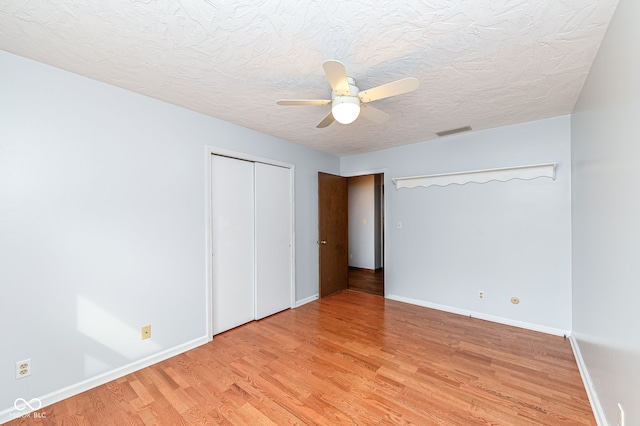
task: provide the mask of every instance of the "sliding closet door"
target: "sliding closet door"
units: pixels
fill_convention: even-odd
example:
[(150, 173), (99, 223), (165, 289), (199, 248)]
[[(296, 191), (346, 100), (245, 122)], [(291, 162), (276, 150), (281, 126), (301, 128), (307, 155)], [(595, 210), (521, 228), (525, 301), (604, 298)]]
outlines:
[(255, 163), (256, 243), (256, 319), (260, 319), (275, 313), (291, 307), (291, 285), (292, 281), (291, 272), (292, 229), (290, 169), (261, 163)]
[(213, 335), (217, 334), (253, 320), (254, 316), (254, 190), (254, 164), (251, 162), (213, 155), (211, 160), (212, 186), (212, 225), (213, 323)]

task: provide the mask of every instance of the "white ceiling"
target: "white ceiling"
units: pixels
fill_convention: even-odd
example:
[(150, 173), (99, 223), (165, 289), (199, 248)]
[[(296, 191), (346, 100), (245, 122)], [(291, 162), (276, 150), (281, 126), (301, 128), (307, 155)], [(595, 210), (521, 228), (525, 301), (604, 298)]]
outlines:
[[(618, 0), (415, 0), (378, 2), (371, 0), (259, 0), (249, 1), (179, 0), (167, 1), (145, 0), (0, 0), (0, 49), (178, 105), (272, 135), (340, 156), (434, 139), (436, 132), (469, 125), (478, 130), (571, 113)], [(323, 60), (341, 60), (361, 90), (406, 77), (416, 77), (421, 85), (415, 92), (373, 102), (371, 105), (392, 115), (388, 122), (379, 125), (362, 118), (350, 125), (334, 124), (322, 130), (314, 127), (328, 113), (330, 106), (277, 106), (274, 101), (285, 98), (329, 99), (331, 90), (322, 67)]]

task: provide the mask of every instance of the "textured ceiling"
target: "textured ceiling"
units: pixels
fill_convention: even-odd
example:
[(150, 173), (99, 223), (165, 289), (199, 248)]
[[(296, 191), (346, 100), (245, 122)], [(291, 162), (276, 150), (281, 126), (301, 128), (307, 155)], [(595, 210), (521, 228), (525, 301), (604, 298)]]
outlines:
[[(570, 113), (576, 101), (618, 0), (411, 0), (394, 2), (313, 0), (262, 0), (246, 1), (180, 0), (166, 1), (144, 0), (0, 0), (0, 49), (178, 105), (269, 134), (340, 156), (434, 139), (438, 131), (470, 125), (474, 131)], [(414, 92), (374, 102), (370, 104), (392, 115), (388, 122), (379, 125), (362, 118), (350, 125), (334, 124), (322, 130), (314, 127), (329, 112), (329, 106), (277, 106), (274, 101), (285, 98), (328, 99), (331, 90), (321, 64), (330, 58), (342, 61), (361, 90), (406, 77), (416, 77), (421, 86)]]

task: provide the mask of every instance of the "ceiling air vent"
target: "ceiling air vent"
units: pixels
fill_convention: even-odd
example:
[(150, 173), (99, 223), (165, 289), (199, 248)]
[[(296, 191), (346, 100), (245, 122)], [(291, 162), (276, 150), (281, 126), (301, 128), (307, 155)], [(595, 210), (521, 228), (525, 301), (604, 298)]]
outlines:
[(436, 132), (436, 135), (440, 137), (446, 136), (458, 133), (472, 130), (471, 126), (468, 125), (463, 127), (443, 131), (439, 132)]

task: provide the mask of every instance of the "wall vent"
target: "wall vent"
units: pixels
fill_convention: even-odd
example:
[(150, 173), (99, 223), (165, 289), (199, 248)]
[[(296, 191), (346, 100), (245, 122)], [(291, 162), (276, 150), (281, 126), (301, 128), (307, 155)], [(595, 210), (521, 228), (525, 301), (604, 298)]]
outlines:
[(440, 137), (446, 136), (458, 133), (472, 130), (471, 126), (468, 125), (463, 127), (443, 131), (439, 132), (436, 132), (436, 135)]

